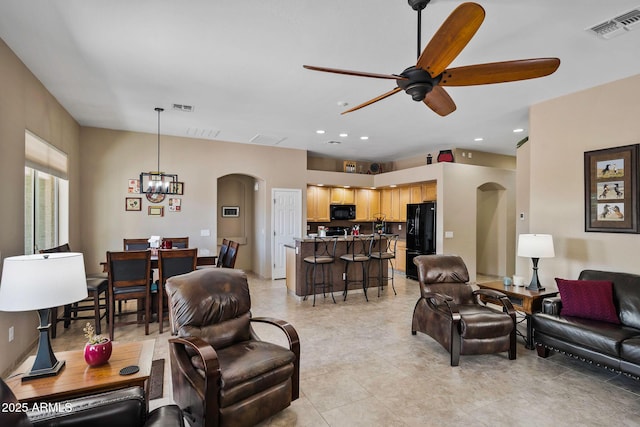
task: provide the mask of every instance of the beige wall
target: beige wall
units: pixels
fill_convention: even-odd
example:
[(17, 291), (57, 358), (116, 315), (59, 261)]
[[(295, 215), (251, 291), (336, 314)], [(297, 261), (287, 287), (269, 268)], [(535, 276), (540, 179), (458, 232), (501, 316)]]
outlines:
[[(542, 284), (553, 283), (553, 277), (576, 278), (582, 269), (589, 268), (640, 273), (637, 254), (640, 242), (640, 235), (632, 234), (584, 232), (584, 207), (583, 158), (585, 151), (640, 143), (640, 74), (632, 77), (552, 100), (533, 106), (530, 112), (530, 140), (518, 152), (518, 173), (526, 171), (520, 169), (520, 164), (528, 164), (530, 169), (529, 181), (530, 191), (528, 202), (518, 202), (519, 207), (526, 210), (528, 204), (529, 230), (522, 229), (518, 232), (548, 233), (553, 234), (556, 258), (540, 260), (539, 273)], [(530, 261), (520, 259), (517, 265), (518, 273), (530, 277)], [(518, 196), (526, 197), (525, 191)], [(525, 180), (518, 178), (518, 184)]]
[[(515, 209), (516, 197), (515, 193), (516, 171), (511, 169), (503, 169), (456, 163), (436, 163), (395, 171), (374, 176), (374, 186), (379, 187), (425, 181), (437, 181), (437, 253), (458, 254), (465, 260), (472, 280), (476, 279), (477, 265), (478, 235), (485, 236), (490, 235), (494, 244), (491, 248), (484, 246), (482, 269), (491, 266), (489, 273), (501, 275), (510, 275), (514, 273), (515, 231)], [(492, 199), (492, 208), (486, 207), (486, 198), (479, 197), (479, 191), (500, 191)], [(487, 224), (489, 215), (493, 221), (492, 234), (479, 233), (478, 224)], [(445, 232), (453, 232), (453, 238), (445, 238)]]
[[(98, 271), (107, 250), (122, 250), (122, 239), (126, 237), (146, 237), (152, 235), (190, 236), (190, 246), (206, 250), (213, 254), (217, 252), (217, 237), (224, 235), (224, 230), (218, 230), (218, 178), (233, 174), (247, 175), (258, 181), (258, 192), (252, 186), (253, 208), (256, 212), (252, 248), (239, 253), (239, 259), (250, 255), (251, 261), (245, 264), (260, 276), (271, 277), (271, 205), (268, 201), (273, 187), (306, 190), (306, 151), (167, 136), (161, 136), (161, 169), (178, 175), (184, 186), (181, 212), (168, 212), (168, 199), (154, 206), (165, 206), (165, 217), (149, 217), (146, 210), (151, 204), (143, 197), (142, 212), (125, 212), (124, 207), (128, 179), (138, 177), (141, 170), (156, 170), (157, 135), (92, 128), (81, 128), (82, 153), (82, 245), (89, 270)], [(210, 236), (201, 236), (201, 230), (209, 230)]]
[[(58, 148), (68, 155), (70, 188), (70, 242), (73, 248), (78, 248), (80, 224), (79, 203), (79, 126), (4, 43), (0, 40), (0, 138), (0, 180), (3, 184), (0, 188), (0, 237), (0, 254), (2, 258), (24, 254), (24, 200), (25, 128)], [(38, 323), (36, 312), (22, 313), (12, 313), (0, 312), (0, 373), (4, 372), (12, 366), (37, 338), (36, 327)], [(11, 325), (15, 327), (15, 340), (9, 345), (8, 338), (8, 330)]]

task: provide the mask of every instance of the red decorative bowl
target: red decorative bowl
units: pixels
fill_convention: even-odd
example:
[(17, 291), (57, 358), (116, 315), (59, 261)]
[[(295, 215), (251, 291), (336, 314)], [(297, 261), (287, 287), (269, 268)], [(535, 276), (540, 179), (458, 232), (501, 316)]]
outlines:
[(84, 351), (84, 358), (88, 365), (93, 366), (98, 366), (107, 363), (111, 355), (112, 351), (112, 343), (108, 338), (105, 342), (94, 344), (86, 343)]

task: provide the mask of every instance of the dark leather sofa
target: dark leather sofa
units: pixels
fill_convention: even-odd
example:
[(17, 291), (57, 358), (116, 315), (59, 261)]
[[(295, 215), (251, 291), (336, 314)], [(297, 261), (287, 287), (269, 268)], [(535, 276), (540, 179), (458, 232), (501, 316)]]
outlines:
[(34, 404), (19, 403), (11, 390), (1, 378), (0, 380), (0, 404), (3, 408), (0, 412), (0, 426), (23, 427), (47, 427), (51, 426), (70, 427), (82, 427), (86, 426), (97, 427), (117, 426), (122, 427), (184, 427), (183, 413), (177, 405), (166, 405), (148, 413), (144, 391), (139, 387), (132, 387), (59, 402), (49, 405), (38, 402)]
[(604, 280), (613, 282), (613, 302), (618, 314), (620, 325), (596, 320), (561, 315), (562, 301), (560, 297), (546, 298), (543, 302), (543, 311), (532, 316), (535, 343), (539, 357), (547, 357), (553, 350), (640, 380), (640, 275), (625, 273), (594, 270), (583, 270), (579, 276), (579, 280)]

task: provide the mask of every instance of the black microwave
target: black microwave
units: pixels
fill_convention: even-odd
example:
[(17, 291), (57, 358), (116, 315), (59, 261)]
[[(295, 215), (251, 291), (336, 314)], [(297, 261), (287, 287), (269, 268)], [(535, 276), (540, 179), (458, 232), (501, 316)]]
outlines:
[(355, 205), (335, 205), (331, 204), (330, 207), (330, 220), (352, 220), (356, 218), (356, 209)]

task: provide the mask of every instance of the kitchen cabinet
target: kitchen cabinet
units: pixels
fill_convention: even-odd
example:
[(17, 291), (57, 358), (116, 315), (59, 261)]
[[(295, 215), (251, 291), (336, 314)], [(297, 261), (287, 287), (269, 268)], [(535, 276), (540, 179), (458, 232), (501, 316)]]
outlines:
[(328, 187), (311, 186), (307, 186), (307, 222), (329, 222), (330, 220), (329, 204), (330, 198), (330, 191)]
[(399, 217), (398, 217), (401, 222), (406, 222), (407, 218), (406, 217), (407, 210), (406, 208), (407, 204), (411, 203), (411, 191), (410, 187), (406, 186), (399, 188)]
[(436, 182), (428, 182), (421, 185), (422, 189), (423, 201), (436, 201), (437, 199), (437, 186)]
[(359, 188), (355, 190), (356, 221), (373, 221), (375, 215), (380, 213), (380, 198), (379, 191), (370, 189)]
[(355, 204), (355, 192), (353, 188), (348, 188), (332, 187), (330, 190), (330, 204)]
[(392, 221), (392, 188), (385, 188), (380, 191), (380, 210), (386, 217), (386, 221)]
[(436, 196), (436, 182), (424, 182), (426, 183), (414, 184), (410, 186), (410, 203), (419, 203), (429, 201), (435, 201), (437, 197)]
[(405, 272), (406, 270), (406, 241), (398, 239), (397, 243), (396, 252), (396, 257), (394, 261), (394, 267), (396, 271)]

